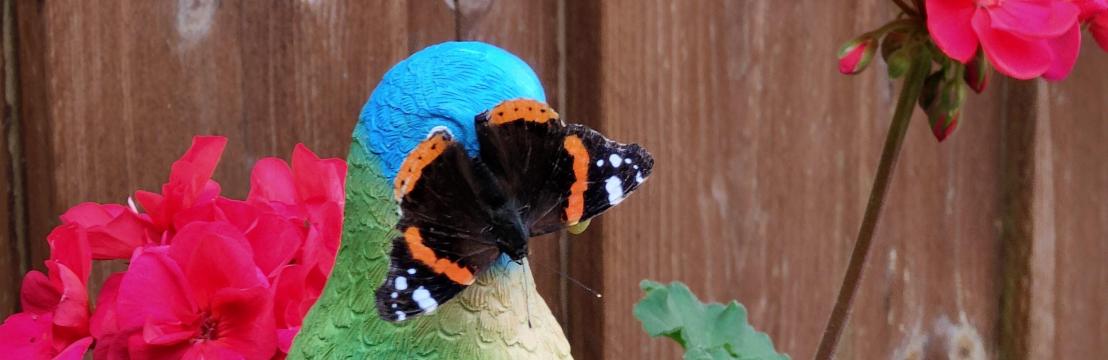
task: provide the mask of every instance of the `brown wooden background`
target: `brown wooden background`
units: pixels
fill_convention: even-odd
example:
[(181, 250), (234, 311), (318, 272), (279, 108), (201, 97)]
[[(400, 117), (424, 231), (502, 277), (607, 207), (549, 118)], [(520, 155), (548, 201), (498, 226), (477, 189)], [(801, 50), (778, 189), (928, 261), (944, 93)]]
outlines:
[[(813, 355), (859, 223), (896, 92), (880, 65), (860, 77), (838, 75), (833, 56), (840, 43), (893, 17), (893, 7), (884, 1), (798, 1), (482, 0), (266, 1), (198, 0), (148, 1), (4, 0), (3, 134), (0, 144), (0, 288), (0, 317), (17, 309), (20, 274), (41, 264), (48, 252), (44, 237), (66, 208), (81, 201), (122, 202), (135, 189), (157, 189), (193, 134), (223, 134), (231, 140), (216, 177), (230, 196), (245, 196), (251, 164), (261, 156), (286, 155), (298, 141), (326, 156), (344, 157), (356, 115), (383, 72), (413, 51), (444, 40), (485, 40), (518, 54), (538, 71), (551, 101), (568, 120), (595, 125), (614, 138), (641, 142), (657, 156), (656, 175), (640, 194), (595, 224), (584, 236), (547, 239), (534, 244), (534, 262), (560, 268), (606, 294), (599, 302), (553, 273), (537, 267), (538, 284), (565, 327), (578, 358), (677, 358), (680, 350), (670, 340), (648, 339), (630, 313), (640, 279), (683, 280), (704, 298), (719, 301), (738, 299), (750, 309), (752, 321), (797, 360)], [(919, 115), (912, 124), (851, 324), (844, 338), (842, 358), (945, 357), (980, 352), (990, 357), (1108, 358), (1108, 221), (1108, 58), (1089, 38), (1071, 79), (1059, 84), (994, 80), (986, 94), (971, 97), (958, 132), (942, 145), (935, 142)]]

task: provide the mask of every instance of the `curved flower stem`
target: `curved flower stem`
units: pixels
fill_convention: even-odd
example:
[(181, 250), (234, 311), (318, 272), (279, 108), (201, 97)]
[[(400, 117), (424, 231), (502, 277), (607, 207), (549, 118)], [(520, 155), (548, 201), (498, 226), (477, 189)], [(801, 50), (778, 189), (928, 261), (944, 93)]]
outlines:
[(923, 83), (931, 68), (931, 60), (928, 51), (919, 51), (904, 82), (887, 136), (863, 219), (837, 299), (827, 324), (815, 358), (819, 360), (829, 359), (834, 356), (839, 339), (849, 317), (854, 297), (860, 284), (868, 255), (887, 191), (912, 114), (923, 87)]

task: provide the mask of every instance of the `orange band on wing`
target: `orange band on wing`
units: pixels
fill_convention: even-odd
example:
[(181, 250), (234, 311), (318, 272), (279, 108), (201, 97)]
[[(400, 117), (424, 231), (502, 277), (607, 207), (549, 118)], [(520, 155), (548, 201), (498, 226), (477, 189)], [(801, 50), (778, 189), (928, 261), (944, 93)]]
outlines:
[(567, 200), (566, 212), (567, 225), (574, 225), (578, 223), (583, 215), (584, 207), (584, 194), (587, 189), (589, 155), (583, 143), (579, 137), (575, 135), (567, 135), (564, 140), (564, 147), (571, 157), (573, 162), (572, 170), (574, 174), (575, 180), (570, 189), (570, 194)]
[(447, 259), (439, 258), (432, 249), (424, 244), (423, 240), (418, 228), (414, 227), (408, 227), (404, 233), (405, 241), (413, 258), (429, 267), (436, 273), (445, 275), (454, 282), (465, 285), (470, 285), (475, 281), (473, 273), (469, 269)]
[(441, 133), (436, 133), (416, 146), (409, 154), (403, 163), (394, 181), (394, 196), (396, 201), (400, 201), (404, 196), (411, 191), (421, 176), (423, 169), (443, 152), (449, 144), (448, 134), (443, 132)]
[(526, 99), (504, 101), (489, 112), (489, 120), (492, 124), (496, 125), (510, 122), (520, 120), (543, 123), (560, 118), (558, 114), (546, 104), (538, 101)]

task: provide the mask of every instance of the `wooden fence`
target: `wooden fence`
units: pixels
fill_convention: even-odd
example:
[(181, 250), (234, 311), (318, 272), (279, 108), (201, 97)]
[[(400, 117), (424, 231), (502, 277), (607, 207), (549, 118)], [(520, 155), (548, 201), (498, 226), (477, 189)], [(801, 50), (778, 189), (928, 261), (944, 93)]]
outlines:
[[(231, 139), (216, 177), (231, 196), (245, 196), (251, 164), (262, 156), (285, 155), (300, 141), (325, 156), (344, 157), (358, 110), (388, 67), (426, 45), (457, 39), (483, 40), (518, 54), (536, 69), (554, 106), (570, 121), (592, 124), (617, 139), (638, 141), (652, 150), (657, 160), (654, 181), (579, 237), (554, 237), (533, 243), (534, 261), (558, 268), (605, 293), (602, 302), (537, 266), (538, 285), (564, 326), (578, 358), (676, 358), (680, 349), (670, 341), (647, 338), (630, 313), (640, 279), (681, 280), (706, 299), (738, 299), (748, 306), (753, 324), (772, 335), (780, 349), (801, 360), (813, 355), (861, 217), (896, 90), (880, 66), (862, 76), (848, 77), (837, 74), (833, 55), (840, 43), (893, 17), (893, 6), (883, 1), (443, 0), (151, 1), (4, 0), (3, 130), (0, 140), (0, 242), (0, 317), (17, 309), (20, 273), (41, 266), (48, 251), (44, 238), (66, 208), (81, 201), (121, 202), (136, 189), (157, 189), (193, 134), (221, 134)], [(912, 125), (841, 354), (843, 358), (884, 358), (978, 349), (991, 357), (1108, 358), (1108, 140), (1108, 55), (1088, 44), (1074, 73), (1063, 83), (993, 81), (985, 95), (972, 96), (956, 135), (937, 144), (918, 115)], [(105, 275), (114, 265), (98, 265), (97, 276)]]

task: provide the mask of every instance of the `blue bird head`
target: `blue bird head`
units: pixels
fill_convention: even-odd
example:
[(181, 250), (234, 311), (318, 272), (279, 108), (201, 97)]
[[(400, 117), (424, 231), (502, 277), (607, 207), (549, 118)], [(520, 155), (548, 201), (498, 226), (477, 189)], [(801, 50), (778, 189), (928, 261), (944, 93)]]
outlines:
[(480, 42), (448, 42), (423, 49), (393, 67), (385, 75), (362, 110), (354, 134), (355, 138), (381, 161), (381, 170), (392, 182), (406, 155), (436, 127), (446, 126), (465, 147), (471, 156), (475, 156), (478, 150), (473, 117), (505, 100), (516, 98), (528, 98), (545, 101), (545, 93), (535, 72), (520, 58), (498, 47)]

